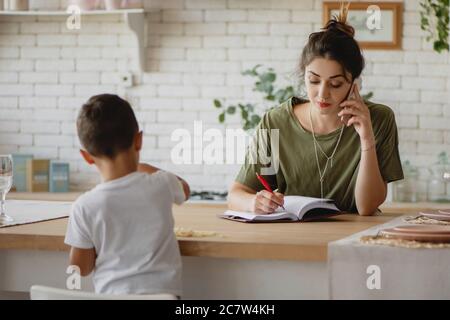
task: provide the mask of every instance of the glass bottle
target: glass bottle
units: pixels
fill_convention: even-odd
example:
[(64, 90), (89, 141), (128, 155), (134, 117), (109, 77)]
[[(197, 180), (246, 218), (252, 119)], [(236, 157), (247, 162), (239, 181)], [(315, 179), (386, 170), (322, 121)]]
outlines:
[(407, 159), (402, 165), (403, 170), (404, 174), (404, 180), (396, 181), (394, 185), (394, 201), (401, 202), (417, 202), (417, 183), (419, 175), (418, 168), (410, 164), (410, 163)]
[(433, 165), (429, 168), (430, 177), (428, 183), (428, 200), (432, 202), (450, 202), (450, 162), (446, 153), (442, 152), (438, 157), (438, 162)]

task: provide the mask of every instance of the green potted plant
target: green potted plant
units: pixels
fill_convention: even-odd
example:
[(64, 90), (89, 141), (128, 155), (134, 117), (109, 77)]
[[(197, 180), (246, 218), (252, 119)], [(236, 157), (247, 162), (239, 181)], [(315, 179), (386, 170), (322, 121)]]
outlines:
[(449, 14), (450, 0), (422, 0), (420, 4), (421, 8), (420, 17), (421, 15), (421, 29), (427, 32), (427, 41), (433, 41), (433, 49), (440, 54), (443, 51), (449, 51), (449, 37), (450, 19)]
[[(257, 104), (249, 103), (241, 103), (225, 106), (222, 100), (216, 99), (214, 101), (214, 107), (221, 111), (218, 117), (219, 123), (225, 123), (228, 116), (240, 114), (242, 121), (243, 130), (248, 131), (253, 130), (259, 123), (263, 114), (269, 110), (274, 108), (291, 97), (294, 96), (298, 96), (300, 90), (296, 90), (293, 85), (280, 86), (276, 83), (277, 75), (272, 68), (263, 68), (263, 66), (258, 64), (251, 69), (243, 71), (241, 75), (255, 77), (255, 81), (253, 91), (260, 92), (263, 94), (264, 102), (262, 106)], [(373, 94), (371, 92), (362, 96), (366, 100), (371, 98)]]
[(262, 93), (265, 101), (272, 105), (269, 107), (261, 107), (255, 104), (249, 103), (239, 103), (235, 105), (224, 106), (223, 101), (216, 99), (214, 101), (214, 106), (222, 111), (221, 112), (218, 117), (219, 123), (225, 123), (227, 115), (232, 115), (239, 113), (243, 122), (243, 129), (246, 131), (253, 129), (257, 126), (261, 119), (261, 114), (263, 114), (294, 95), (295, 91), (293, 86), (277, 87), (276, 82), (277, 76), (272, 68), (265, 69), (259, 64), (251, 69), (243, 71), (241, 75), (254, 77), (256, 78), (253, 90)]

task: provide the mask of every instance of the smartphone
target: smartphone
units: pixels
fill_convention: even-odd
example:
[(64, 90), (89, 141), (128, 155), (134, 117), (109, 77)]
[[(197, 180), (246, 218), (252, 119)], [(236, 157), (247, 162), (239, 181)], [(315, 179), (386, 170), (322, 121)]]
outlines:
[[(362, 88), (362, 80), (359, 76), (358, 78), (355, 78), (347, 95), (346, 99), (344, 101), (355, 98), (354, 91), (354, 87), (357, 86), (358, 86), (359, 92)], [(351, 116), (349, 115), (345, 115), (341, 117), (341, 122), (342, 122), (346, 125)]]
[(354, 87), (357, 86), (358, 86), (358, 91), (361, 91), (362, 87), (362, 79), (359, 77), (355, 79), (354, 80), (347, 96), (346, 100), (355, 98), (354, 91)]

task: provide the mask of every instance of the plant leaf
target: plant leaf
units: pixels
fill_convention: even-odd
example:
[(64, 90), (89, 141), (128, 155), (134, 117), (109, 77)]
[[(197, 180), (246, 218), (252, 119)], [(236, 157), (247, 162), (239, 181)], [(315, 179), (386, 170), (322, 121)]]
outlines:
[(230, 114), (235, 114), (236, 110), (236, 107), (234, 106), (229, 106), (227, 109), (227, 113)]
[(262, 82), (268, 82), (273, 83), (276, 79), (276, 74), (272, 72), (267, 72), (263, 74), (262, 74), (260, 78)]
[(243, 119), (248, 119), (248, 114), (247, 110), (243, 109), (241, 109), (241, 115)]
[(261, 122), (261, 117), (255, 114), (251, 116), (251, 122), (254, 123), (259, 124), (260, 120)]

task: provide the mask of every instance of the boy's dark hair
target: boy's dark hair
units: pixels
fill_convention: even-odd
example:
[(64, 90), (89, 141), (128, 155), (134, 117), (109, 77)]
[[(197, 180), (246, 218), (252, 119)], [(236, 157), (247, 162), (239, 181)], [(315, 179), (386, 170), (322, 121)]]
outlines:
[(77, 129), (80, 142), (87, 152), (94, 156), (105, 156), (109, 158), (114, 159), (119, 152), (129, 149), (132, 145), (135, 134), (139, 131), (137, 121), (133, 111), (129, 103), (116, 95), (106, 94), (91, 97), (82, 107), (77, 118)]
[[(352, 79), (346, 79), (350, 82), (359, 77), (364, 69), (365, 62), (358, 43), (354, 38), (355, 32), (354, 28), (346, 22), (350, 3), (345, 6), (342, 2), (339, 15), (332, 17), (321, 31), (310, 34), (308, 41), (303, 50), (299, 66), (300, 74), (304, 76), (306, 66), (310, 64), (315, 58), (320, 57), (337, 61), (345, 70), (351, 73)], [(345, 74), (343, 75), (347, 78)]]

